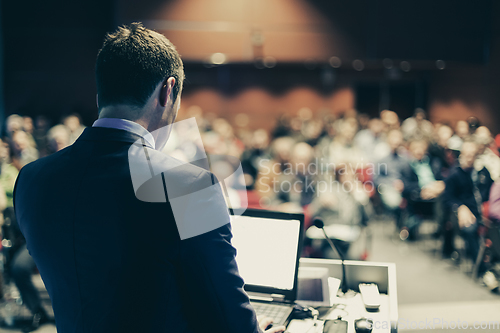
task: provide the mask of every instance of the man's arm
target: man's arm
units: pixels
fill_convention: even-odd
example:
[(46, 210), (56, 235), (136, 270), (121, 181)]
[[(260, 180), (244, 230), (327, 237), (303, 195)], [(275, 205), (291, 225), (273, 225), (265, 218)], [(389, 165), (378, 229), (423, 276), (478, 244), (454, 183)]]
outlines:
[(460, 228), (468, 227), (476, 222), (476, 218), (469, 208), (467, 207), (457, 194), (460, 188), (459, 178), (456, 173), (453, 173), (445, 179), (445, 189), (443, 195), (443, 203), (448, 206), (451, 210), (457, 216), (458, 222)]
[(455, 210), (464, 203), (458, 198), (456, 194), (458, 182), (459, 180), (455, 173), (450, 174), (445, 180), (445, 189), (443, 195), (443, 203), (450, 208), (450, 209)]
[(188, 210), (195, 210), (197, 214), (184, 214), (197, 220), (188, 223), (209, 223), (213, 225), (214, 220), (221, 221), (215, 229), (201, 234), (197, 236), (181, 240), (177, 265), (177, 279), (180, 287), (181, 297), (187, 318), (192, 315), (191, 323), (195, 332), (204, 332), (208, 330), (223, 333), (261, 333), (255, 313), (243, 288), (244, 282), (239, 274), (235, 258), (236, 250), (231, 244), (232, 236), (228, 211), (222, 192), (216, 178), (210, 172), (203, 172), (197, 179), (194, 188), (201, 184), (212, 184), (209, 191), (191, 200), (184, 208)]
[(403, 194), (404, 197), (414, 200), (418, 200), (420, 197), (420, 188), (418, 182), (418, 178), (409, 164), (410, 163), (406, 163), (402, 168), (401, 173), (401, 179), (404, 185)]
[(260, 332), (255, 314), (243, 289), (244, 282), (239, 274), (235, 259), (236, 251), (230, 242), (232, 236), (229, 223), (219, 228), (199, 236), (181, 241), (181, 245), (179, 261), (181, 271), (180, 275), (186, 296), (187, 305), (199, 309), (196, 314), (196, 319), (192, 321), (196, 326), (196, 331), (202, 332), (209, 328), (213, 331), (228, 333), (232, 332), (253, 333)]

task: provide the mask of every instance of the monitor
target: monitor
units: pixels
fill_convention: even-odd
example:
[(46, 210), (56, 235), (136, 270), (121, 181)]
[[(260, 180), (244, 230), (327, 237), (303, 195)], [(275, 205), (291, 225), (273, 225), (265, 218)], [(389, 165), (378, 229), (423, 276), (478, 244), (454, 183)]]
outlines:
[(296, 297), (298, 262), (300, 257), (303, 223), (304, 219), (302, 214), (292, 214), (259, 210), (247, 210), (240, 216), (231, 216), (231, 223), (233, 236), (232, 243), (237, 251), (236, 259), (240, 274), (245, 282), (245, 290), (250, 291), (276, 293), (280, 291), (285, 295)]

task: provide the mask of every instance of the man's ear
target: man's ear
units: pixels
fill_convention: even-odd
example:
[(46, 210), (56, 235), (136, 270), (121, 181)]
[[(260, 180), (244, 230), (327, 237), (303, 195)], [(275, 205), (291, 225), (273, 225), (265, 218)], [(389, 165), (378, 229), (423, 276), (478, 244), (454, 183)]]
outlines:
[(163, 81), (160, 91), (159, 101), (161, 106), (165, 107), (167, 105), (168, 101), (169, 98), (173, 90), (173, 88), (175, 84), (175, 78), (171, 77), (170, 77)]

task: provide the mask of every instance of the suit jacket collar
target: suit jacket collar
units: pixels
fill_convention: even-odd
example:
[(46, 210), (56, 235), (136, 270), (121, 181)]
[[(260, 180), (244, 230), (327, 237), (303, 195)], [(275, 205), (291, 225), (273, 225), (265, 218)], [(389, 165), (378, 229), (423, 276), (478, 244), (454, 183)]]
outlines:
[(119, 129), (100, 127), (87, 127), (81, 135), (78, 140), (89, 141), (118, 141), (130, 143), (133, 143), (141, 139), (143, 145), (155, 149), (147, 141), (142, 139), (142, 137), (134, 133)]

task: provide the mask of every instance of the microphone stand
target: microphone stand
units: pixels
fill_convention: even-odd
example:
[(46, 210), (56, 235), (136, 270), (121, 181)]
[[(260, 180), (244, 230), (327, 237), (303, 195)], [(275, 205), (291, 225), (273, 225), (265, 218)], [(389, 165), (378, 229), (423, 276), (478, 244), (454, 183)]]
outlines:
[(344, 261), (345, 259), (343, 254), (337, 246), (335, 245), (327, 234), (324, 228), (324, 222), (319, 218), (315, 218), (313, 222), (313, 223), (317, 228), (321, 229), (323, 233), (325, 238), (329, 244), (332, 249), (339, 255), (341, 259), (342, 271), (342, 276), (341, 289), (344, 294), (348, 291), (347, 283), (346, 278), (345, 264)]

